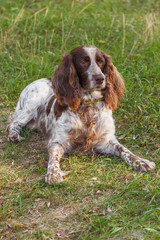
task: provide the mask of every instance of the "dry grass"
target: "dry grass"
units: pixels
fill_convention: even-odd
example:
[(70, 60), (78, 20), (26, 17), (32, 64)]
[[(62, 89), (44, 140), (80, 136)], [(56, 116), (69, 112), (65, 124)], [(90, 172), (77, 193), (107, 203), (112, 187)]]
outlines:
[(159, 30), (160, 24), (160, 17), (159, 13), (148, 13), (145, 18), (146, 22), (146, 27), (143, 33), (145, 41), (145, 42), (149, 40), (153, 41), (154, 37), (158, 37)]

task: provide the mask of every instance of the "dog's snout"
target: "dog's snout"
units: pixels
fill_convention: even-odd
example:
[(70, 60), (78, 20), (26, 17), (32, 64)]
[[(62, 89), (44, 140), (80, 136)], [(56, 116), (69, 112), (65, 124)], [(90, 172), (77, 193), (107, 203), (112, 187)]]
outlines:
[(95, 75), (94, 78), (96, 82), (96, 83), (101, 84), (102, 84), (104, 80), (104, 76), (99, 74), (100, 75)]

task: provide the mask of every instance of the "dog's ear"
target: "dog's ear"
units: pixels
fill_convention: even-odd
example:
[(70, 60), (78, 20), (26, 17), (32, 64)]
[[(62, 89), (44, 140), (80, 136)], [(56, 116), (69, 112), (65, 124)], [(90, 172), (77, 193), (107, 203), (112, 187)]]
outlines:
[(112, 62), (111, 56), (107, 55), (106, 53), (102, 52), (103, 56), (105, 59), (105, 63), (103, 71), (104, 75), (105, 73), (106, 87), (104, 91), (105, 99), (105, 103), (110, 109), (115, 110), (120, 99), (123, 95), (124, 94), (124, 90), (125, 88), (123, 79), (120, 74), (115, 67)]
[(81, 102), (81, 87), (79, 83), (79, 79), (73, 62), (71, 54), (67, 54), (67, 55), (63, 57), (63, 59), (59, 66), (56, 70), (54, 75), (51, 78), (54, 91), (58, 104), (62, 106), (69, 106), (73, 112), (74, 111), (79, 107), (79, 106)]

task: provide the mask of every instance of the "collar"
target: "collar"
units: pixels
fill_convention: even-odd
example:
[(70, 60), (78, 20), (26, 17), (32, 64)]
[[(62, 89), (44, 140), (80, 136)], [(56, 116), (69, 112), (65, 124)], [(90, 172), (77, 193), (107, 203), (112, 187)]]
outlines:
[(88, 100), (90, 101), (84, 100), (82, 100), (81, 104), (93, 104), (104, 100), (104, 97), (103, 97), (99, 99)]

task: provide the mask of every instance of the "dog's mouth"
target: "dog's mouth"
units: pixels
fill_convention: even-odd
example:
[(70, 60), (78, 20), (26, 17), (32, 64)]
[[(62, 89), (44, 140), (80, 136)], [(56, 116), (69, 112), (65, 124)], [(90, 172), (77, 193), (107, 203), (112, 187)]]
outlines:
[(99, 84), (100, 83), (94, 83), (90, 86), (88, 86), (84, 87), (84, 89), (91, 92), (96, 91), (100, 91), (104, 89), (105, 89), (106, 85), (104, 81), (103, 83)]

